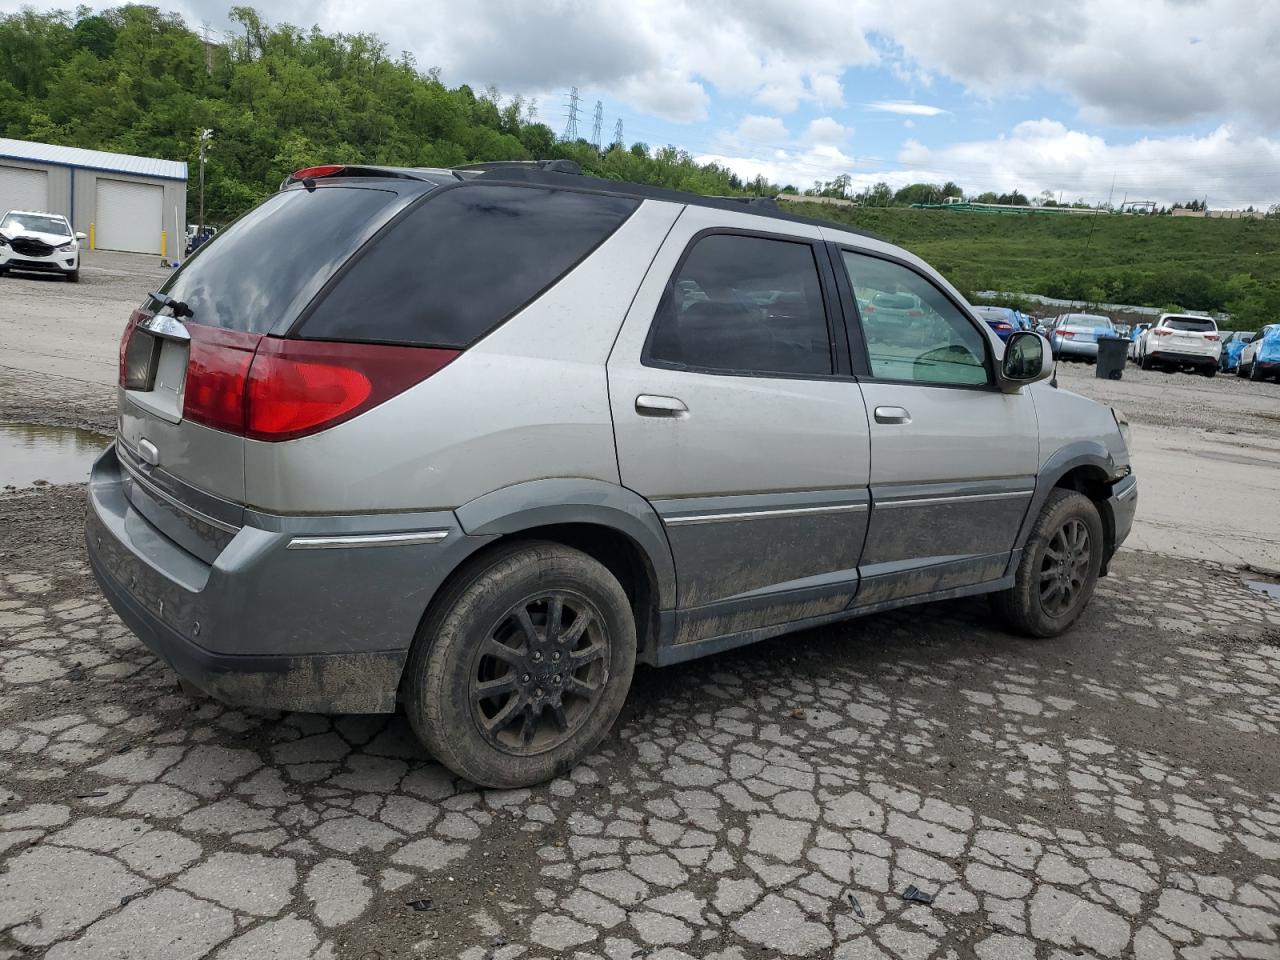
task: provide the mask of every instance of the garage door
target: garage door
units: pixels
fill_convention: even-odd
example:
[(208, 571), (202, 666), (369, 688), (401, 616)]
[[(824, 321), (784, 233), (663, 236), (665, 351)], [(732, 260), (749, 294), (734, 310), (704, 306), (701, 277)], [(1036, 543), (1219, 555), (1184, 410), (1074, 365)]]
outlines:
[(39, 212), (48, 210), (48, 186), (46, 171), (0, 166), (0, 216), (10, 210), (22, 210)]
[(163, 188), (155, 185), (101, 178), (97, 180), (95, 217), (96, 247), (101, 249), (159, 254), (162, 226)]

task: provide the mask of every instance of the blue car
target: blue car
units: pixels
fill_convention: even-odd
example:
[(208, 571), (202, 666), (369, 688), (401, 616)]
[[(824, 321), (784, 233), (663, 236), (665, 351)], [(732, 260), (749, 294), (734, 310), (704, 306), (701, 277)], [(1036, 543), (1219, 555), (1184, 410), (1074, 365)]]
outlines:
[(1239, 367), (1240, 358), (1246, 347), (1257, 336), (1255, 332), (1242, 331), (1235, 331), (1224, 337), (1220, 359), (1220, 369), (1224, 372), (1233, 372)]
[(1006, 341), (1012, 333), (1027, 328), (1027, 324), (1019, 311), (1011, 308), (990, 306), (979, 306), (974, 308), (977, 315), (991, 327), (1002, 341)]

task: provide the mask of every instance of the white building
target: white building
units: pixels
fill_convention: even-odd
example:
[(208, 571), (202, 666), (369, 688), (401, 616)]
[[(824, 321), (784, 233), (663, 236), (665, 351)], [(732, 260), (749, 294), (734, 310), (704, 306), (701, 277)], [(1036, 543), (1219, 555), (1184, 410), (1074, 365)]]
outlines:
[(2, 138), (0, 138), (0, 216), (13, 209), (64, 214), (76, 230), (90, 235), (94, 248), (180, 256), (185, 240), (187, 163)]

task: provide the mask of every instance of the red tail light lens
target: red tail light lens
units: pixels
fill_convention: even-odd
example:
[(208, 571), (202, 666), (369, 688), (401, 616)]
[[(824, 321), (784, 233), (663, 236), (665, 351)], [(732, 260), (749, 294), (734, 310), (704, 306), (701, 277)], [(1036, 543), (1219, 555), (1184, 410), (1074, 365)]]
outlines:
[(1064, 338), (1073, 338), (1076, 334), (1072, 331), (1066, 330), (1057, 331), (1057, 336)]
[(1220, 340), (1220, 337), (1216, 334), (1206, 334), (1204, 340), (1216, 342)]
[(297, 182), (308, 178), (315, 179), (336, 175), (346, 168), (342, 165), (320, 165), (301, 169), (292, 173), (292, 179)]
[(183, 417), (214, 428), (265, 441), (281, 441), (299, 438), (342, 423), (387, 400), (437, 372), (459, 355), (457, 350), (320, 341), (288, 340), (188, 324), (191, 344), (184, 398)]
[(1172, 334), (1172, 330), (1157, 328), (1150, 331), (1157, 336), (1168, 336)]
[(429, 348), (265, 338), (259, 347), (248, 377), (246, 436), (259, 440), (278, 441), (292, 439), (332, 427), (372, 408), (434, 374), (458, 356), (460, 351)]
[(249, 369), (262, 336), (188, 323), (186, 327), (191, 337), (187, 373), (184, 391), (183, 418), (217, 429), (234, 433), (243, 433), (245, 425), (245, 400)]
[(142, 315), (140, 311), (136, 310), (131, 314), (122, 334), (118, 352), (118, 382), (120, 386), (125, 386), (128, 377), (126, 359), (129, 344), (135, 330), (138, 318)]

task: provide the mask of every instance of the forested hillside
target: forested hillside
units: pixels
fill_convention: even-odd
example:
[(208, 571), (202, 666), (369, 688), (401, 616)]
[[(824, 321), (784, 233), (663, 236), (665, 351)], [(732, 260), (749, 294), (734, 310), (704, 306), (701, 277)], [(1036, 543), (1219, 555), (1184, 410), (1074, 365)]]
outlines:
[(366, 162), (413, 166), (448, 166), (483, 160), (570, 157), (594, 174), (711, 194), (777, 190), (764, 183), (748, 184), (717, 165), (697, 165), (687, 153), (668, 147), (651, 152), (647, 145), (614, 146), (601, 153), (587, 142), (559, 143), (553, 130), (534, 116), (536, 107), (519, 96), (443, 85), (436, 71), (422, 67), (405, 54), (394, 57), (374, 35), (336, 35), (284, 25), (268, 26), (252, 8), (236, 7), (231, 14), (241, 29), (227, 44), (210, 48), (177, 16), (142, 6), (126, 6), (95, 15), (23, 12), (0, 18), (0, 136), (195, 162), (199, 129), (214, 130), (207, 166), (206, 211), (211, 222), (230, 219), (277, 187), (286, 173), (319, 162)]

